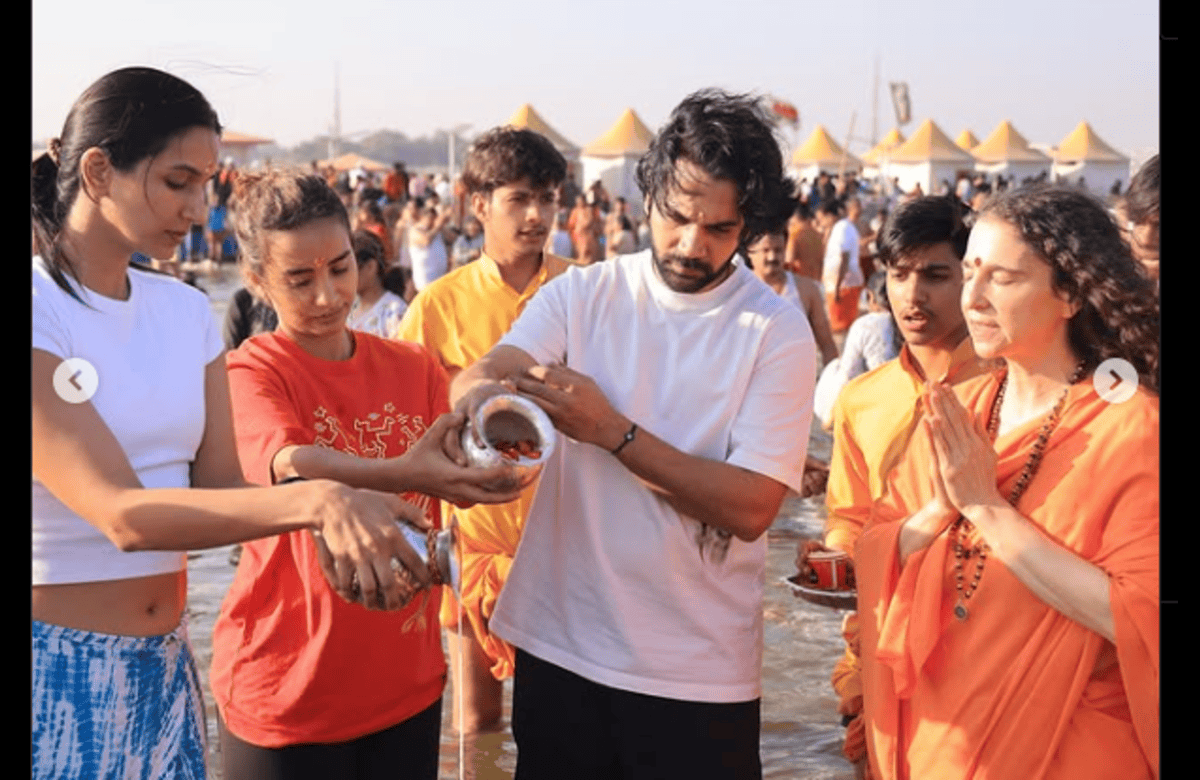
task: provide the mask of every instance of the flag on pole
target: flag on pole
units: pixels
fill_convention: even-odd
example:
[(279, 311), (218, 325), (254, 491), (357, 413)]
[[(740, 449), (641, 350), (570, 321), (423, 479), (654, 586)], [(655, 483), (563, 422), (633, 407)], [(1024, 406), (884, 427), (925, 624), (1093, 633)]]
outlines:
[(889, 86), (897, 119), (897, 125), (903, 125), (908, 124), (911, 120), (911, 110), (908, 86), (906, 82), (890, 82)]
[(772, 96), (768, 96), (765, 101), (772, 116), (777, 123), (786, 123), (795, 128), (799, 126), (799, 114), (797, 109), (793, 104), (778, 98)]

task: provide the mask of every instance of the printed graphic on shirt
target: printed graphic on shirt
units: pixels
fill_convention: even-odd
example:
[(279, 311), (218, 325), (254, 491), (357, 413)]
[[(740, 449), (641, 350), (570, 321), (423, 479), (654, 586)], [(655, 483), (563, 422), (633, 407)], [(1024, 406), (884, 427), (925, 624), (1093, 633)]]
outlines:
[[(397, 455), (410, 449), (428, 429), (428, 425), (421, 415), (410, 415), (397, 412), (393, 403), (389, 402), (383, 405), (382, 411), (368, 413), (365, 418), (353, 420), (353, 433), (343, 430), (341, 422), (322, 405), (313, 410), (315, 435), (315, 445), (365, 458), (387, 458), (387, 441), (399, 433), (401, 450)], [(400, 496), (407, 502), (416, 505), (431, 522), (435, 519), (433, 500), (426, 495), (409, 492)]]
[[(370, 412), (364, 418), (352, 420), (353, 433), (343, 430), (341, 423), (322, 405), (313, 410), (316, 445), (365, 458), (388, 458), (387, 441), (395, 438), (398, 432), (401, 453), (411, 448), (429, 428), (422, 416), (398, 413), (393, 403), (387, 402), (380, 412)], [(432, 590), (425, 587), (407, 608), (410, 612), (401, 629), (404, 634), (427, 629), (426, 606)], [(433, 499), (423, 494), (408, 492), (400, 495), (403, 500), (418, 507), (431, 523), (436, 521)]]
[(713, 563), (719, 564), (724, 561), (729, 549), (732, 533), (724, 529), (716, 528), (704, 523), (685, 518), (685, 522), (692, 522), (695, 526), (694, 538), (699, 548), (702, 561), (706, 558)]

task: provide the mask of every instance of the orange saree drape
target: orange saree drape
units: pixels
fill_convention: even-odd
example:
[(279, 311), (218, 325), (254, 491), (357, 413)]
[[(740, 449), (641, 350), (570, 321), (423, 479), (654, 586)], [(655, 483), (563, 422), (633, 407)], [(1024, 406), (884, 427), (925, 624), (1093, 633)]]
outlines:
[[(1015, 508), (1050, 540), (1106, 571), (1110, 581), (1109, 599), (1115, 620), (1115, 645), (1037, 599), (999, 560), (989, 558), (965, 622), (951, 615), (956, 596), (953, 551), (945, 533), (899, 566), (898, 536), (901, 523), (931, 499), (929, 436), (915, 435), (905, 457), (897, 466), (858, 543), (857, 554), (865, 706), (872, 771), (881, 780), (925, 779), (1058, 780), (1117, 778), (1129, 780), (1158, 777), (1159, 669), (1159, 515), (1158, 398), (1142, 389), (1125, 404), (1106, 404), (1086, 381), (1073, 387), (1038, 472)], [(1007, 496), (1025, 464), (1043, 420), (1034, 420), (997, 440), (999, 490)], [(998, 386), (997, 377), (984, 375), (955, 389), (974, 416), (987, 415)]]

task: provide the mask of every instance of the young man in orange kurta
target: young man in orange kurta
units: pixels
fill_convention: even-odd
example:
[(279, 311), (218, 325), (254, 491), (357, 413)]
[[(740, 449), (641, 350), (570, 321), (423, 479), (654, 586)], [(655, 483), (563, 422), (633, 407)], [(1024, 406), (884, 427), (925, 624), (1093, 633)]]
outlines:
[[(959, 207), (947, 198), (929, 197), (905, 203), (891, 216), (879, 239), (881, 261), (888, 268), (888, 293), (895, 318), (906, 342), (898, 358), (851, 381), (840, 393), (834, 408), (833, 445), (826, 495), (828, 513), (823, 546), (854, 555), (854, 546), (875, 502), (883, 495), (886, 476), (904, 451), (922, 416), (920, 397), (927, 377), (955, 384), (980, 374), (984, 367), (976, 357), (967, 333), (959, 302), (962, 286), (961, 262), (968, 235)], [(858, 616), (851, 613), (842, 626), (848, 647), (832, 673), (832, 683), (839, 696), (839, 709), (848, 727), (843, 754), (861, 768), (866, 762), (860, 671)], [(814, 549), (811, 543), (802, 543), (798, 565), (803, 568), (804, 549)]]
[[(434, 281), (413, 300), (395, 337), (421, 343), (438, 358), (451, 377), (487, 353), (504, 334), (540, 287), (570, 266), (571, 262), (542, 251), (556, 212), (555, 191), (566, 175), (566, 161), (548, 141), (532, 131), (506, 128), (491, 131), (474, 144), (465, 164), (463, 178), (474, 215), (483, 226), (484, 242), (481, 258)], [(513, 675), (514, 649), (488, 631), (488, 621), (507, 575), (536, 486), (535, 482), (515, 503), (474, 506), (468, 509), (446, 507), (447, 514), (457, 518), (461, 554), (461, 602), (466, 619), (460, 643), (455, 631), (459, 626), (457, 605), (451, 597), (443, 602), (441, 619), (448, 632), (452, 676), (463, 692), (463, 726), (468, 732), (489, 726), (501, 718), (501, 680)], [(458, 680), (457, 654), (463, 653), (464, 680)], [(459, 700), (456, 690), (454, 722), (457, 728)]]

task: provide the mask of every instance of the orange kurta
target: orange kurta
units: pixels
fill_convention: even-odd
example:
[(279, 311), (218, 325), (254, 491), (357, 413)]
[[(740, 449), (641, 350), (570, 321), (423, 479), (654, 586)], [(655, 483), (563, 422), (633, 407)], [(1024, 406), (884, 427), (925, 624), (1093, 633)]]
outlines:
[[(1143, 389), (1123, 404), (1107, 404), (1086, 380), (1072, 388), (1039, 470), (1015, 508), (1053, 541), (1103, 569), (1109, 576), (1116, 646), (1037, 599), (998, 559), (990, 557), (964, 623), (951, 616), (955, 597), (953, 553), (945, 533), (899, 567), (898, 538), (900, 523), (931, 499), (929, 437), (918, 435), (888, 481), (886, 496), (877, 504), (857, 546), (864, 693), (872, 771), (881, 780), (916, 778), (1014, 780), (1062, 780), (1116, 778), (1136, 780), (1158, 776), (1158, 565), (1159, 517), (1158, 398)], [(1025, 464), (1043, 420), (1037, 418), (997, 440), (999, 491), (1007, 496)], [(998, 376), (985, 375), (955, 389), (974, 417), (987, 415), (998, 387)]]

